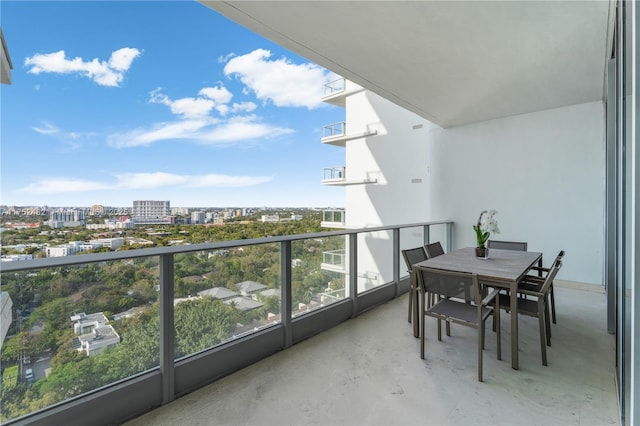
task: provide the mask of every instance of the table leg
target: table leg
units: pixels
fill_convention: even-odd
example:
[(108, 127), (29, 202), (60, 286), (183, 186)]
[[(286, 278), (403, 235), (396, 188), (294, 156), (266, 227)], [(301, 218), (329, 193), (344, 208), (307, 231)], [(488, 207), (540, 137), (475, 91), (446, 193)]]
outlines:
[(413, 282), (413, 294), (409, 297), (413, 297), (412, 312), (413, 318), (412, 320), (414, 337), (419, 337), (420, 335), (419, 321), (420, 321), (419, 313), (421, 308), (419, 305), (420, 301), (419, 300), (419, 295), (417, 289), (417, 278), (415, 270), (411, 274), (411, 278), (410, 278)]
[(519, 368), (518, 345), (518, 317), (517, 290), (518, 284), (517, 282), (513, 282), (510, 287), (511, 297), (510, 305), (511, 329), (511, 337), (512, 359), (512, 368), (517, 370)]

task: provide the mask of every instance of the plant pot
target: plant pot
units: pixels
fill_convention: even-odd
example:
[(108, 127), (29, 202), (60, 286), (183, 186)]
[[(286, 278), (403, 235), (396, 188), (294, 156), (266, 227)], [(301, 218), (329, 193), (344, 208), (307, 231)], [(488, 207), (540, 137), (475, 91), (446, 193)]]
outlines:
[(488, 258), (489, 250), (488, 248), (484, 248), (476, 247), (475, 250), (476, 257), (484, 259), (486, 259)]

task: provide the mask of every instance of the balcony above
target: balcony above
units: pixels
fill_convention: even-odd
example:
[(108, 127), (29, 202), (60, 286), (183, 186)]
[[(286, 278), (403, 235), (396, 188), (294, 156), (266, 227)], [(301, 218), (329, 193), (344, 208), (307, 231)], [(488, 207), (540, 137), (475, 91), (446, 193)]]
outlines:
[(353, 185), (370, 184), (377, 183), (377, 179), (373, 178), (353, 179), (347, 179), (346, 174), (346, 166), (340, 166), (342, 167), (324, 168), (324, 176), (321, 182), (324, 185), (342, 186)]
[(343, 78), (340, 78), (324, 85), (323, 88), (324, 92), (324, 96), (322, 97), (322, 101), (333, 105), (344, 107), (346, 106), (346, 98), (350, 95), (358, 92), (364, 90), (362, 87), (350, 81)]
[(321, 227), (326, 228), (336, 228), (343, 229), (346, 227), (345, 212), (344, 210), (336, 209), (329, 210), (323, 210), (323, 218), (321, 222)]
[(342, 273), (346, 273), (345, 250), (341, 249), (337, 250), (323, 252), (323, 259), (321, 265), (322, 270), (335, 272)]
[(378, 131), (376, 130), (368, 129), (362, 132), (347, 133), (345, 121), (324, 126), (323, 131), (323, 136), (321, 140), (322, 144), (329, 144), (344, 147), (347, 141), (377, 135)]

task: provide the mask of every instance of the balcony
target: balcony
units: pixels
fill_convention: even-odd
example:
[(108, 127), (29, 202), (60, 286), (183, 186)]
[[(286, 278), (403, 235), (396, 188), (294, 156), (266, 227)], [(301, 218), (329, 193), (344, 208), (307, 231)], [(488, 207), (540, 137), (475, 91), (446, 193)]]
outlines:
[[(503, 350), (503, 360), (495, 360), (495, 334), (488, 331), (484, 363), (485, 383), (476, 382), (475, 334), (465, 327), (452, 326), (452, 337), (436, 341), (434, 320), (427, 324), (427, 359), (419, 359), (419, 342), (407, 321), (407, 275), (403, 275), (399, 249), (428, 241), (431, 226), (445, 226), (444, 234), (451, 234), (451, 222), (437, 222), (271, 238), (33, 260), (3, 265), (3, 285), (10, 285), (11, 275), (29, 272), (21, 278), (44, 278), (43, 270), (62, 267), (68, 281), (77, 273), (90, 282), (92, 274), (105, 275), (93, 267), (111, 267), (124, 278), (135, 269), (140, 280), (157, 268), (159, 332), (149, 347), (160, 351), (155, 365), (139, 367), (124, 378), (105, 384), (89, 380), (76, 381), (74, 386), (98, 386), (49, 407), (9, 421), (4, 424), (61, 424), (118, 423), (140, 415), (128, 425), (205, 423), (214, 418), (220, 424), (370, 424), (492, 424), (520, 419), (527, 424), (617, 424), (618, 415), (614, 370), (614, 337), (606, 332), (606, 299), (602, 288), (561, 281), (556, 282), (557, 325), (553, 326), (548, 368), (541, 365), (537, 319), (520, 317), (520, 371), (511, 369), (509, 350)], [(177, 321), (184, 302), (175, 304), (175, 296), (187, 271), (176, 272), (187, 265), (197, 264), (195, 256), (215, 263), (222, 257), (244, 256), (255, 245), (261, 253), (276, 252), (281, 273), (279, 315), (232, 331), (223, 341), (203, 350), (185, 354), (178, 352), (185, 335)], [(330, 247), (346, 244), (343, 257), (337, 249), (333, 261), (354, 266), (348, 279), (333, 278), (302, 306), (296, 304), (297, 279), (291, 255), (312, 249), (308, 244)], [(357, 282), (362, 274), (370, 277), (370, 268), (363, 260), (377, 252), (379, 286), (360, 292)], [(36, 382), (26, 384), (41, 392), (49, 379), (40, 376), (33, 360)], [(66, 361), (68, 373), (81, 369), (91, 357)], [(502, 316), (503, 348), (509, 346), (509, 317)], [(383, 251), (372, 251), (360, 241), (369, 241)], [(139, 357), (132, 357), (127, 364), (138, 364)], [(154, 328), (145, 327), (139, 339)], [(247, 395), (261, 395), (247, 403)], [(127, 343), (127, 333), (123, 333), (122, 347)], [(51, 291), (56, 291), (57, 281), (51, 282)]]
[[(2, 265), (2, 285), (14, 301), (16, 312), (28, 306), (28, 312), (4, 343), (17, 350), (3, 351), (3, 424), (61, 424), (118, 423), (171, 401), (293, 345), (394, 298), (408, 289), (406, 274), (402, 276), (400, 248), (429, 242), (430, 227), (446, 227), (450, 236), (452, 224), (449, 220), (385, 227), (156, 248), (10, 262)], [(112, 328), (122, 339), (98, 352), (84, 353), (72, 345), (77, 338), (72, 322), (84, 317), (99, 319), (97, 327)], [(332, 251), (332, 264), (349, 265), (350, 276), (321, 269), (326, 253)]]
[(321, 269), (328, 271), (338, 272), (343, 274), (347, 272), (345, 260), (345, 250), (335, 250), (331, 251), (323, 252), (323, 260), (321, 265)]
[(372, 136), (377, 135), (378, 133), (377, 129), (368, 129), (362, 132), (347, 133), (347, 127), (345, 122), (338, 122), (323, 127), (323, 136), (320, 141), (324, 144), (327, 144), (344, 147), (347, 141)]
[[(475, 340), (473, 329), (452, 326), (452, 337), (437, 341), (435, 320), (429, 319), (427, 324), (426, 359), (421, 361), (419, 354), (419, 340), (412, 336), (411, 325), (406, 322), (407, 294), (301, 343), (129, 422), (125, 426), (192, 424), (208, 424), (213, 418), (217, 424), (378, 424), (382, 425), (521, 424), (555, 425), (618, 424), (614, 370), (614, 337), (606, 332), (605, 296), (602, 292), (584, 291), (559, 280), (556, 289), (559, 318), (553, 329), (552, 346), (549, 350), (549, 366), (543, 367), (540, 361), (537, 321), (533, 318), (520, 317), (521, 370), (511, 370), (508, 350), (501, 361), (495, 359), (495, 335), (488, 331), (484, 360), (484, 383), (477, 382)], [(503, 315), (502, 331), (508, 330), (508, 315)], [(510, 339), (506, 332), (503, 336), (503, 349)]]
[(324, 228), (338, 228), (343, 229), (346, 225), (345, 210), (339, 209), (332, 209), (328, 210), (323, 210), (323, 217), (320, 225)]
[(342, 167), (324, 168), (323, 174), (324, 172), (323, 178), (321, 182), (324, 185), (344, 186), (351, 185), (356, 185), (377, 183), (377, 179), (373, 178), (353, 179), (347, 179), (346, 170), (346, 166), (340, 166)]
[(344, 78), (339, 78), (323, 86), (323, 94), (322, 101), (334, 105), (344, 107), (346, 106), (346, 99), (348, 95), (364, 90), (362, 87)]

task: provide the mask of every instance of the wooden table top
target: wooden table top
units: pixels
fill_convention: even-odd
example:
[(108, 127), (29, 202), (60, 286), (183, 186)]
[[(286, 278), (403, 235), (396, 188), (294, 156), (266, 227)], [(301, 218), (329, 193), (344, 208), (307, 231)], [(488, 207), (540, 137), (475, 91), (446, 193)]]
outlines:
[(542, 258), (542, 253), (537, 252), (494, 249), (490, 249), (488, 259), (478, 258), (475, 255), (475, 247), (465, 247), (418, 263), (413, 266), (434, 268), (452, 271), (456, 271), (472, 273), (476, 273), (480, 281), (500, 282), (509, 283), (518, 282), (527, 271)]

